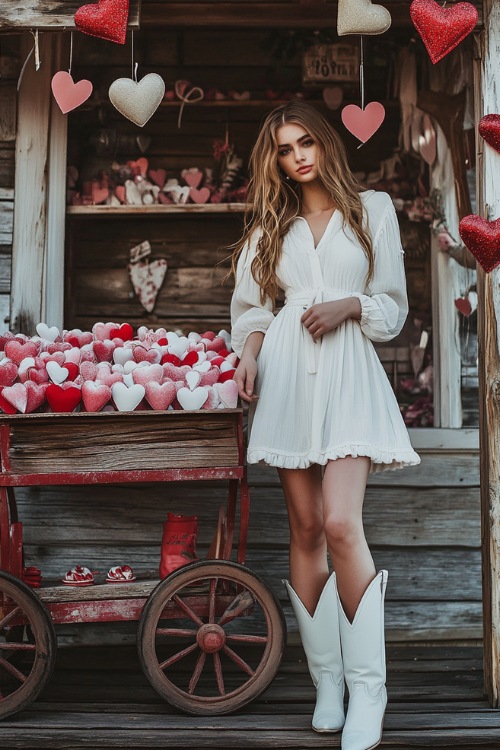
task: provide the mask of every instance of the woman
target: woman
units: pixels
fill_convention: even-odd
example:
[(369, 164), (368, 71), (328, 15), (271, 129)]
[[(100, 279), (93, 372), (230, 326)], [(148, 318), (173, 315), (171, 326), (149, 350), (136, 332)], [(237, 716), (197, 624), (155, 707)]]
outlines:
[[(241, 398), (250, 403), (253, 416), (248, 451), (248, 463), (263, 462), (277, 467), (286, 500), (290, 530), (290, 580), (287, 585), (317, 696), (312, 725), (317, 732), (342, 731), (343, 750), (366, 750), (380, 743), (386, 701), (383, 608), (387, 571), (377, 573), (363, 532), (362, 507), (368, 472), (418, 464), (389, 382), (371, 341), (388, 341), (400, 332), (408, 312), (403, 257), (397, 221), (391, 199), (385, 192), (361, 191), (348, 166), (345, 151), (338, 135), (315, 109), (306, 103), (293, 101), (272, 111), (265, 121), (251, 155), (248, 205), (243, 236), (235, 250), (232, 263), (236, 281), (231, 307), (233, 348), (241, 359), (235, 374)], [(276, 316), (272, 311), (279, 289), (285, 294), (285, 304)], [(349, 688), (349, 707), (344, 720), (344, 680)], [(335, 572), (329, 574), (328, 552)]]

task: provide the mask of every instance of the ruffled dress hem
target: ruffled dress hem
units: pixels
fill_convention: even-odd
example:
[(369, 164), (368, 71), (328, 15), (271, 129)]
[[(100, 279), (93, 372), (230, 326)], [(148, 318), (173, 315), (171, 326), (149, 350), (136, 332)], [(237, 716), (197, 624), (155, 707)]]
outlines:
[(314, 464), (325, 465), (328, 461), (348, 457), (367, 457), (371, 459), (370, 473), (375, 473), (387, 470), (394, 470), (420, 464), (420, 458), (415, 451), (403, 451), (385, 450), (371, 445), (345, 444), (322, 451), (310, 451), (306, 453), (295, 454), (291, 453), (280, 453), (273, 449), (256, 448), (247, 450), (247, 463), (254, 464), (262, 462), (272, 467), (291, 469), (304, 469)]

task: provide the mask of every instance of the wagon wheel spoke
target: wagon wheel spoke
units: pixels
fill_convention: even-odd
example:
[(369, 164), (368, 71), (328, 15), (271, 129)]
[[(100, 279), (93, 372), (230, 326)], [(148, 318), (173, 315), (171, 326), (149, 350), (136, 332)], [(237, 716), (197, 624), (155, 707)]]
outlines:
[(13, 619), (14, 619), (16, 615), (22, 611), (20, 606), (18, 606), (3, 618), (0, 622), (0, 631)]
[(254, 674), (254, 670), (237, 654), (229, 647), (226, 644), (223, 648), (224, 653), (238, 666), (245, 672), (252, 677)]
[(192, 695), (194, 692), (197, 685), (205, 664), (206, 658), (206, 652), (201, 651), (196, 664), (193, 674), (189, 683), (188, 689), (188, 693)]
[(157, 635), (162, 636), (187, 637), (196, 637), (197, 633), (196, 630), (176, 628), (157, 628), (156, 631)]
[(218, 652), (213, 652), (214, 667), (217, 685), (220, 695), (225, 695), (225, 688), (222, 671), (222, 667), (220, 657)]
[(188, 616), (191, 619), (199, 626), (201, 627), (204, 623), (186, 603), (185, 603), (177, 594), (173, 596), (173, 599), (176, 603)]
[(24, 643), (6, 642), (8, 643), (0, 643), (0, 652), (3, 648), (3, 650), (13, 651), (11, 650), (36, 650), (36, 644)]
[(215, 620), (215, 614), (216, 592), (216, 587), (218, 580), (217, 578), (211, 578), (210, 581), (209, 604), (209, 613), (208, 622), (212, 624)]
[(260, 643), (264, 644), (269, 642), (269, 637), (265, 636), (237, 634), (227, 634), (226, 636), (227, 640), (229, 640), (246, 643)]
[(242, 615), (245, 611), (253, 606), (255, 602), (253, 595), (247, 590), (245, 590), (238, 594), (229, 605), (217, 623), (222, 626)]
[(0, 657), (0, 668), (2, 667), (8, 672), (18, 679), (20, 682), (24, 683), (27, 678), (24, 674), (8, 661)]
[(164, 670), (168, 668), (173, 664), (180, 660), (189, 654), (193, 651), (199, 646), (195, 643), (173, 655), (159, 665), (161, 670)]

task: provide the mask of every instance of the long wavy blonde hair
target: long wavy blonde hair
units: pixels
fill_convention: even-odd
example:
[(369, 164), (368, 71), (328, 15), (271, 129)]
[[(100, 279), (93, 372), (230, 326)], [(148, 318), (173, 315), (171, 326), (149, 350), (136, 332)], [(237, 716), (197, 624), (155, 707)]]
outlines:
[(276, 270), (281, 257), (283, 240), (301, 209), (301, 192), (299, 184), (286, 179), (278, 167), (278, 153), (277, 130), (285, 124), (292, 123), (302, 126), (315, 141), (321, 156), (317, 163), (319, 178), (342, 215), (344, 223), (350, 226), (358, 239), (369, 263), (367, 282), (373, 277), (373, 251), (371, 238), (365, 226), (362, 202), (358, 191), (363, 189), (351, 172), (344, 146), (339, 136), (324, 117), (312, 106), (304, 102), (294, 100), (273, 110), (265, 120), (251, 154), (249, 166), (250, 176), (248, 187), (243, 236), (233, 247), (231, 273), (235, 276), (238, 259), (254, 231), (261, 233), (251, 268), (253, 277), (260, 287), (262, 305), (268, 296), (274, 301), (278, 292)]

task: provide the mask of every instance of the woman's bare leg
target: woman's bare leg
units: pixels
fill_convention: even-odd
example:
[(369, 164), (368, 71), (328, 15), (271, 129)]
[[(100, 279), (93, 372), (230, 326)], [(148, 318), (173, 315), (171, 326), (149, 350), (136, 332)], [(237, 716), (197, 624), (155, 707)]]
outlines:
[(311, 615), (313, 614), (322, 591), (329, 576), (326, 539), (324, 534), (321, 470), (320, 465), (313, 465), (306, 469), (278, 469), (287, 505), (290, 533), (290, 577), (293, 588)]
[(328, 462), (323, 479), (323, 502), (324, 526), (328, 547), (336, 575), (338, 590), (347, 617), (352, 621), (360, 601), (368, 585), (375, 576), (376, 572), (373, 560), (364, 533), (362, 515), (363, 503), (370, 462), (366, 457), (347, 457)]

